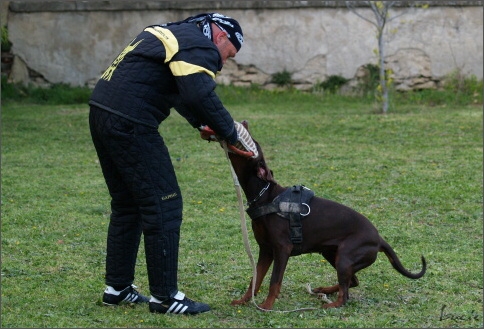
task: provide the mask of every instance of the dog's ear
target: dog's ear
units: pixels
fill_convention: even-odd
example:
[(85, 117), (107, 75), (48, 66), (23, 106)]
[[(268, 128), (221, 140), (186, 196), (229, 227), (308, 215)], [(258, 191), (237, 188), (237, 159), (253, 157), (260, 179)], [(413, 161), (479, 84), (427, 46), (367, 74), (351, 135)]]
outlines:
[(271, 181), (275, 181), (273, 177), (273, 171), (268, 168), (264, 161), (260, 161), (257, 170), (257, 176), (261, 179), (268, 182)]
[(267, 177), (268, 171), (266, 167), (262, 165), (257, 168), (257, 174), (258, 178), (262, 180), (267, 181)]
[(241, 124), (248, 130), (249, 129), (248, 125), (248, 121), (247, 120), (243, 120), (242, 122), (241, 120)]

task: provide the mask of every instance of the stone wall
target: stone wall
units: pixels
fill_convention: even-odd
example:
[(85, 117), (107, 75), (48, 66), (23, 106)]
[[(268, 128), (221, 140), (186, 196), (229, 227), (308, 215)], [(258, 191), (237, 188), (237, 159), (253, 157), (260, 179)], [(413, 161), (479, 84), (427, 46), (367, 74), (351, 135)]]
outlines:
[[(217, 78), (218, 83), (241, 85), (259, 84), (271, 88), (271, 75), (284, 71), (290, 72), (296, 88), (306, 89), (332, 75), (336, 75), (355, 80), (365, 64), (377, 64), (377, 50), (376, 30), (370, 23), (355, 15), (340, 1), (232, 1), (59, 1), (45, 2), (11, 1), (8, 14), (8, 26), (14, 59), (11, 80), (26, 82), (34, 80), (38, 83), (67, 83), (73, 85), (93, 85), (103, 71), (132, 38), (147, 25), (179, 20), (204, 11), (217, 11), (235, 18), (240, 22), (244, 32), (245, 42), (235, 61), (229, 61)], [(399, 89), (412, 89), (435, 88), (444, 77), (458, 69), (463, 75), (474, 75), (481, 80), (483, 75), (483, 12), (482, 1), (427, 1), (429, 8), (410, 8), (403, 3), (392, 10), (391, 15), (400, 16), (389, 23), (386, 29), (386, 62), (393, 71), (396, 85)], [(368, 7), (358, 7), (358, 12), (374, 21), (374, 15)]]

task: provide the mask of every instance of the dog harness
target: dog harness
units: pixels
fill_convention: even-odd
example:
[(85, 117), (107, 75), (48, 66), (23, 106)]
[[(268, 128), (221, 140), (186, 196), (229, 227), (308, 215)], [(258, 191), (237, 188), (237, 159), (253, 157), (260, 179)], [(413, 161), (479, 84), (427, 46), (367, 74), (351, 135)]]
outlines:
[(277, 213), (279, 216), (289, 220), (290, 232), (290, 237), (291, 241), (294, 245), (294, 249), (291, 255), (297, 255), (301, 253), (300, 246), (303, 240), (302, 231), (302, 224), (301, 219), (310, 213), (309, 203), (314, 195), (314, 192), (308, 188), (302, 185), (295, 185), (285, 191), (276, 197), (274, 199), (271, 203), (255, 207), (249, 207), (246, 211), (250, 218), (254, 220), (262, 216), (273, 213)]

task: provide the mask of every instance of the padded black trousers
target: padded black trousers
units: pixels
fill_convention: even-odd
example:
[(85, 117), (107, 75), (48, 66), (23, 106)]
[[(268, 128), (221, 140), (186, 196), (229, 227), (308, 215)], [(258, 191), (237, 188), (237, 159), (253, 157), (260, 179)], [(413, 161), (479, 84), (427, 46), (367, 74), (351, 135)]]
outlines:
[(101, 167), (111, 198), (111, 213), (107, 239), (106, 273), (105, 284), (115, 286), (129, 286), (134, 280), (136, 259), (142, 232), (144, 237), (147, 270), (151, 296), (164, 300), (177, 292), (178, 255), (180, 228), (182, 221), (182, 198), (172, 163), (166, 146), (157, 129), (130, 121), (117, 115), (91, 106), (89, 121), (92, 139), (97, 152)]

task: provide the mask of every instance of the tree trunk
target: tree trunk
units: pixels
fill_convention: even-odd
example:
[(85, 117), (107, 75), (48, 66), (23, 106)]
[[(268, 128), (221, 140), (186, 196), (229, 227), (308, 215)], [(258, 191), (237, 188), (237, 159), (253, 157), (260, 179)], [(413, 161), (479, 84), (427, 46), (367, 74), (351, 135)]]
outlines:
[(383, 114), (386, 114), (388, 110), (388, 90), (386, 81), (384, 60), (385, 56), (385, 55), (383, 39), (383, 30), (384, 26), (382, 26), (378, 33), (379, 60), (379, 72), (380, 84), (382, 96), (382, 110)]

